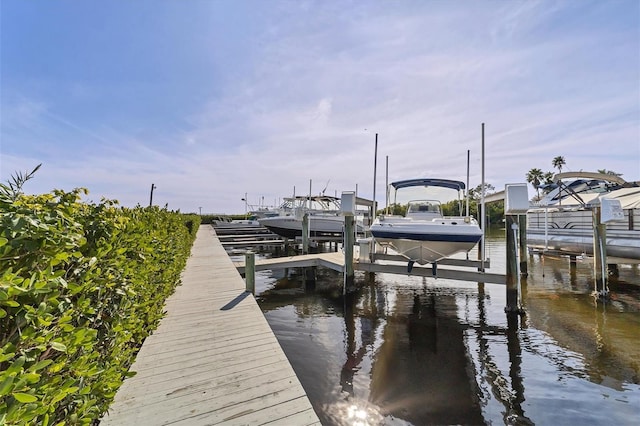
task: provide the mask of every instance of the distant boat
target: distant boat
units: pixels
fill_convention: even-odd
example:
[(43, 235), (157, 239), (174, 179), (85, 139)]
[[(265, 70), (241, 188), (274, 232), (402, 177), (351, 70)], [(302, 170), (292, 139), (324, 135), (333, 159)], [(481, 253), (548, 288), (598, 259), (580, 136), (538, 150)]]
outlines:
[[(309, 232), (311, 237), (342, 237), (345, 217), (340, 215), (340, 199), (335, 197), (320, 195), (322, 196), (299, 196), (287, 198), (281, 207), (279, 214), (266, 217), (258, 218), (258, 222), (272, 232), (287, 238), (302, 237), (302, 221), (304, 213), (309, 215)], [(362, 223), (356, 223), (357, 232), (363, 232)]]
[(608, 223), (606, 230), (606, 249), (609, 263), (640, 263), (640, 185), (636, 182), (627, 182), (617, 176), (587, 172), (569, 172), (556, 175), (550, 191), (533, 207), (527, 212), (527, 244), (530, 249), (545, 251), (552, 251), (568, 255), (582, 255), (593, 256), (593, 207), (598, 206), (602, 198), (616, 199), (620, 201), (624, 214), (624, 220)]
[[(411, 262), (416, 262), (420, 264), (433, 263), (461, 252), (468, 252), (481, 240), (483, 233), (476, 220), (470, 216), (443, 216), (440, 200), (422, 199), (409, 200), (405, 216), (391, 215), (380, 215), (371, 225), (370, 230), (376, 242), (382, 245), (388, 245)], [(459, 181), (443, 179), (413, 179), (395, 182), (390, 185), (397, 191), (406, 188), (421, 188), (437, 187), (457, 190), (459, 195), (465, 188), (465, 184)], [(460, 202), (460, 212), (462, 207)]]

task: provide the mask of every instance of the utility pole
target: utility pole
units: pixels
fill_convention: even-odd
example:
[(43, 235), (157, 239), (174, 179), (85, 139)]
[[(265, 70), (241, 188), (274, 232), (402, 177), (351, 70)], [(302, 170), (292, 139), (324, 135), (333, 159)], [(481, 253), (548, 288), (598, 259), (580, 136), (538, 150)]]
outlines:
[(158, 188), (152, 183), (151, 187), (150, 196), (150, 200), (149, 207), (151, 207), (152, 206), (153, 194), (154, 189)]

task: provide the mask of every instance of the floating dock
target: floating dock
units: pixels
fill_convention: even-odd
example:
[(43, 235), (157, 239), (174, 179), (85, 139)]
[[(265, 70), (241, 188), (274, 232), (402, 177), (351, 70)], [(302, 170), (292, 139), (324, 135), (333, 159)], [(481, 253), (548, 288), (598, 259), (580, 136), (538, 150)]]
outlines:
[(245, 291), (245, 284), (210, 225), (202, 225), (199, 229), (182, 278), (182, 283), (166, 303), (167, 315), (153, 334), (147, 338), (130, 370), (138, 374), (125, 380), (108, 412), (101, 421), (101, 425), (161, 425), (172, 424), (193, 425), (232, 424), (255, 425), (270, 424), (321, 425), (301, 384), (255, 300), (253, 295)]

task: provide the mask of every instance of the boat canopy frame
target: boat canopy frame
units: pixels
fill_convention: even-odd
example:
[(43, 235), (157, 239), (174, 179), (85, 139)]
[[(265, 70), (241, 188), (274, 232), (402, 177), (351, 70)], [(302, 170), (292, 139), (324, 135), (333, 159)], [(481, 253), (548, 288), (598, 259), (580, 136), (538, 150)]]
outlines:
[[(460, 197), (461, 190), (464, 194), (465, 192), (466, 186), (464, 182), (455, 180), (435, 178), (418, 178), (414, 179), (411, 179), (393, 182), (388, 185), (393, 187), (395, 191), (394, 196), (394, 205), (396, 202), (397, 191), (400, 189), (410, 187), (427, 187), (431, 186), (436, 187), (440, 187), (457, 190), (458, 196), (458, 207), (460, 212), (462, 212), (462, 205)], [(388, 213), (389, 204), (386, 207)], [(468, 192), (466, 192), (466, 196), (468, 199)]]
[(423, 178), (418, 179), (413, 179), (398, 181), (389, 184), (397, 190), (401, 188), (417, 186), (432, 186), (443, 187), (453, 189), (460, 191), (465, 189), (466, 187), (464, 183), (460, 181), (445, 179)]

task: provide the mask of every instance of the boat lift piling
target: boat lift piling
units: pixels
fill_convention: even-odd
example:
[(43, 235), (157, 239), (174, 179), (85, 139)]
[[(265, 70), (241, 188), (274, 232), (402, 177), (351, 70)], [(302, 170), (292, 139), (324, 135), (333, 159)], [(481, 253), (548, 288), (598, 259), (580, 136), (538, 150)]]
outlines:
[(609, 297), (608, 282), (606, 238), (606, 231), (607, 223), (615, 221), (625, 221), (624, 214), (620, 201), (616, 199), (600, 198), (600, 205), (592, 207), (593, 239), (594, 271), (595, 283), (594, 295), (603, 301)]
[(518, 215), (512, 215), (506, 215), (506, 249), (507, 253), (506, 270), (506, 303), (505, 312), (509, 314), (514, 313), (523, 314), (524, 312), (520, 304), (520, 279), (518, 255), (519, 251), (518, 248), (519, 220)]
[(354, 266), (353, 262), (354, 258), (355, 232), (356, 225), (355, 222), (355, 216), (356, 194), (353, 192), (343, 192), (341, 198), (341, 213), (345, 219), (343, 248), (344, 252), (344, 273), (343, 294), (347, 294), (347, 288), (352, 287), (354, 283), (355, 277)]
[(607, 287), (606, 256), (606, 224), (601, 223), (601, 207), (594, 207), (592, 210), (592, 214), (594, 235), (593, 242), (594, 246), (593, 250), (594, 254), (594, 267), (595, 289), (594, 293), (601, 298), (605, 298), (608, 294)]
[(528, 192), (526, 184), (507, 184), (505, 187), (505, 211), (506, 253), (506, 302), (505, 312), (508, 314), (515, 314), (524, 315), (525, 312), (521, 305), (521, 276), (525, 276), (522, 270), (522, 266), (524, 262), (524, 272), (526, 275), (526, 213), (529, 205), (528, 196)]
[[(310, 215), (307, 213), (305, 213), (302, 218), (302, 254), (310, 254)], [(315, 284), (316, 278), (316, 271), (315, 267), (304, 267), (303, 270), (305, 285), (311, 285)]]
[(526, 214), (522, 214), (518, 216), (520, 233), (519, 234), (519, 239), (520, 275), (522, 277), (528, 277), (528, 272), (527, 255), (528, 257), (527, 244), (526, 232), (527, 226), (527, 219)]

